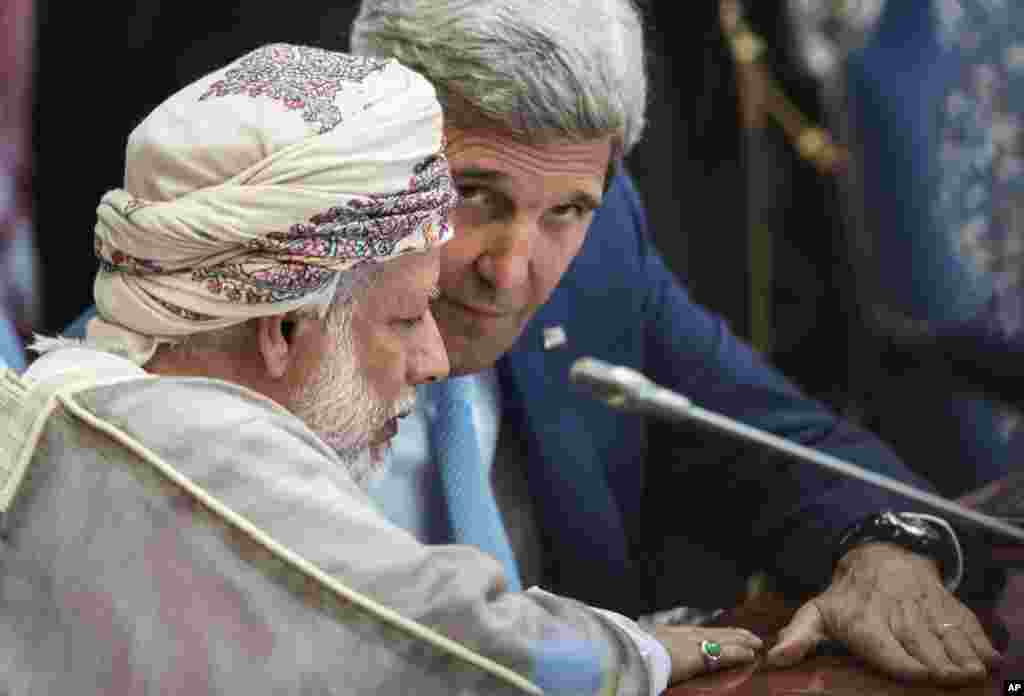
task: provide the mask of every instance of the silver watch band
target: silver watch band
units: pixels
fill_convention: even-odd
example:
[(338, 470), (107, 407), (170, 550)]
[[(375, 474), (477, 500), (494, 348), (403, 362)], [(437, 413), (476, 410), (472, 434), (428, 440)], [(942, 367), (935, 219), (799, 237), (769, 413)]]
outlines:
[(931, 514), (910, 512), (903, 512), (898, 515), (923, 523), (929, 523), (933, 525), (950, 540), (956, 553), (956, 564), (955, 569), (944, 569), (945, 575), (943, 581), (946, 588), (950, 593), (956, 592), (962, 582), (964, 571), (964, 556), (960, 542), (953, 528), (946, 520)]

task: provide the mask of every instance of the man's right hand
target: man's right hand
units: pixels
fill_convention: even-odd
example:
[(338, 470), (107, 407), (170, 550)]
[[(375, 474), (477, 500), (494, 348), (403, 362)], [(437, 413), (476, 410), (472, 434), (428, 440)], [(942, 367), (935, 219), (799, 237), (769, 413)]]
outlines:
[[(669, 683), (673, 684), (715, 670), (738, 666), (752, 662), (756, 656), (756, 651), (762, 647), (762, 640), (746, 629), (732, 628), (711, 628), (692, 626), (661, 625), (654, 628), (652, 633), (665, 647), (671, 658), (672, 666)], [(721, 645), (721, 655), (717, 664), (709, 665), (701, 650), (701, 641), (712, 641)]]

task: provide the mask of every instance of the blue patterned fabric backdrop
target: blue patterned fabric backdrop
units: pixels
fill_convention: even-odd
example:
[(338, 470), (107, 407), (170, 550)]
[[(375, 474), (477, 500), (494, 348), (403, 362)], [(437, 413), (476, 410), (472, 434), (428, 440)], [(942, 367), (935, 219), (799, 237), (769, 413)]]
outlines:
[(939, 193), (935, 212), (945, 229), (949, 229), (976, 275), (990, 277), (994, 292), (990, 317), (1007, 334), (1020, 334), (1024, 320), (1024, 132), (1021, 121), (1024, 110), (1024, 5), (1006, 0), (936, 0), (941, 39), (947, 47), (960, 54), (962, 70), (945, 99), (940, 117)]
[[(988, 330), (1013, 344), (1024, 340), (1024, 127), (1024, 5), (1016, 0), (934, 0), (941, 42), (959, 56), (960, 72), (945, 97), (939, 118), (938, 194), (934, 212), (941, 228), (948, 231), (977, 282), (992, 289), (984, 317)], [(1004, 436), (1020, 439), (1020, 415), (1009, 412), (1004, 419)]]

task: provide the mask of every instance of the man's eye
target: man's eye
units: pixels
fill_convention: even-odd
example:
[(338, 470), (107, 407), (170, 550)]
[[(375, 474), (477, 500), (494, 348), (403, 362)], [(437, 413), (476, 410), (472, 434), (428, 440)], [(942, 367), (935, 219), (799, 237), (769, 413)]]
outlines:
[(411, 318), (407, 318), (397, 319), (396, 323), (403, 328), (408, 329), (414, 328), (418, 325), (424, 320), (425, 315), (426, 314)]
[(480, 206), (487, 205), (490, 201), (490, 192), (481, 187), (475, 186), (459, 186), (458, 190), (461, 199), (461, 203), (476, 206)]
[(591, 211), (587, 208), (584, 208), (582, 205), (573, 203), (559, 206), (552, 208), (551, 211), (556, 217), (563, 218), (581, 218)]

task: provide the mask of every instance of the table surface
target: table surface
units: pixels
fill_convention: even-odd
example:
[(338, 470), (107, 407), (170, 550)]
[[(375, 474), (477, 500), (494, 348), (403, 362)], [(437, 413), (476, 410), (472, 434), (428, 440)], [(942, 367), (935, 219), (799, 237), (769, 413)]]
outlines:
[[(1002, 665), (984, 682), (967, 687), (947, 688), (931, 684), (913, 684), (898, 682), (880, 674), (855, 657), (816, 656), (788, 669), (770, 669), (759, 660), (753, 664), (692, 679), (667, 690), (663, 696), (817, 696), (922, 696), (926, 695), (987, 696), (1004, 693), (1003, 680), (1024, 678), (1024, 573), (1020, 546), (1013, 548), (993, 547), (993, 559), (999, 558), (1002, 552), (1014, 560), (1007, 588), (998, 607), (975, 611), (990, 636), (1000, 635), (992, 628), (998, 624), (1009, 637), (1005, 646), (994, 641), (1004, 657)], [(787, 623), (795, 609), (777, 596), (765, 593), (724, 614), (715, 624), (746, 627), (764, 639), (767, 647), (774, 644), (778, 630)], [(1004, 478), (957, 500), (968, 507), (981, 507), (1005, 486)]]
[[(765, 666), (759, 660), (753, 664), (696, 678), (668, 689), (664, 696), (837, 696), (919, 696), (940, 694), (944, 696), (989, 696), (1003, 693), (1003, 679), (1024, 679), (1024, 636), (1011, 634), (1009, 646), (1002, 646), (1005, 659), (1002, 667), (985, 682), (962, 688), (946, 688), (931, 684), (914, 684), (897, 682), (873, 670), (862, 661), (852, 657), (816, 656), (787, 669), (772, 669)], [(792, 614), (794, 607), (785, 605), (778, 597), (764, 595), (726, 613), (717, 623), (748, 628), (766, 640), (766, 645), (772, 644), (778, 630)], [(1015, 606), (1024, 607), (1024, 582), (1015, 582), (1008, 591), (1016, 593)], [(995, 619), (994, 612), (978, 612), (979, 617), (988, 628)]]

